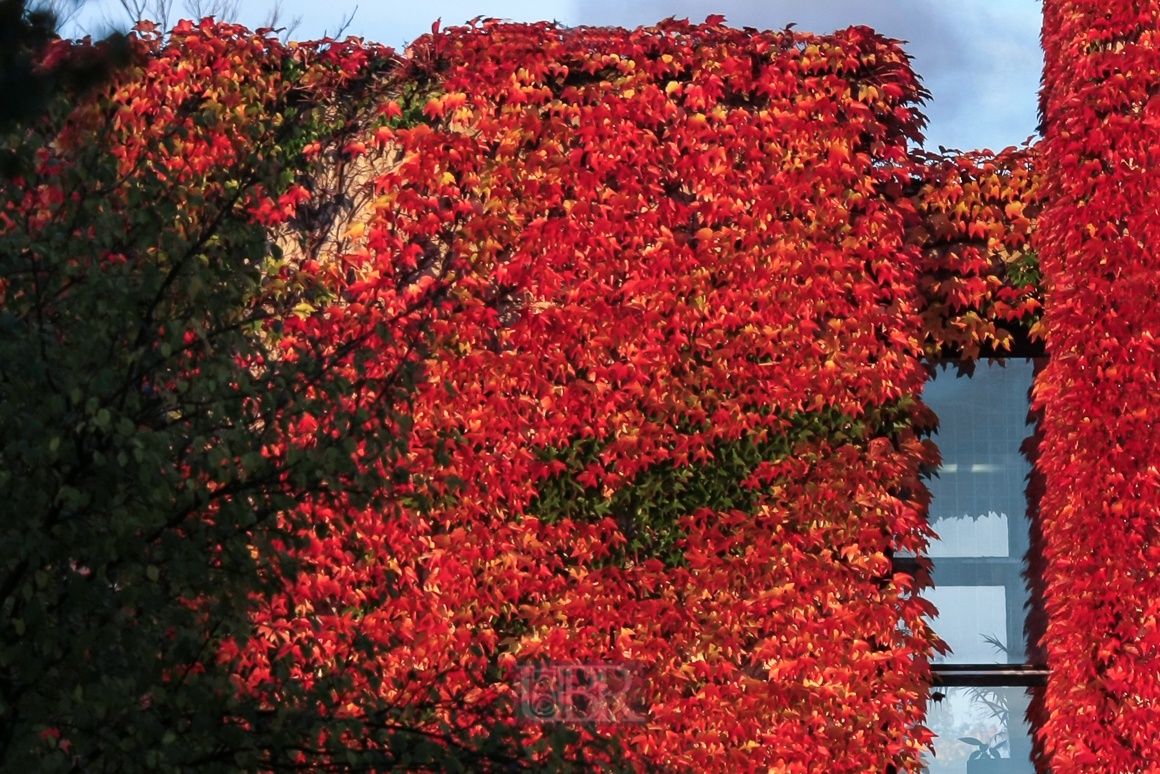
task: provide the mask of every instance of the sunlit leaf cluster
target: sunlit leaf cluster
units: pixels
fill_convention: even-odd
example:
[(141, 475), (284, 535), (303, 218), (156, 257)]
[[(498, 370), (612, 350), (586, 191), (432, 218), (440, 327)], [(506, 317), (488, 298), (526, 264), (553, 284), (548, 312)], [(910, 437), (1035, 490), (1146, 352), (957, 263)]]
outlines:
[(1045, 417), (1041, 464), (1046, 486), (1042, 504), (1048, 625), (1045, 641), (1051, 673), (1042, 717), (1044, 747), (1056, 773), (1148, 770), (1160, 754), (1157, 727), (1160, 580), (1156, 572), (1160, 549), (1156, 513), (1160, 490), (1156, 387), (1158, 365), (1158, 245), (1157, 128), (1160, 119), (1158, 45), (1160, 6), (1153, 2), (1059, 2), (1044, 3), (1045, 86), (1040, 97), (1045, 131), (1041, 154), (1045, 204), (1033, 242), (1041, 258), (1044, 281), (1044, 326), (1050, 361), (1036, 388), (1036, 400)]
[[(118, 539), (133, 542), (136, 572), (100, 587), (111, 605), (163, 604), (135, 594), (149, 584), (168, 584), (191, 642), (205, 651), (178, 654), (223, 681), (204, 689), (237, 710), (215, 718), (235, 733), (239, 765), (567, 770), (569, 760), (613, 758), (619, 765), (720, 772), (912, 771), (931, 734), (923, 727), (929, 658), (938, 646), (914, 578), (892, 571), (891, 555), (922, 551), (929, 537), (920, 469), (938, 460), (924, 439), (935, 418), (920, 402), (927, 357), (954, 353), (968, 359), (1039, 336), (1039, 264), (1028, 243), (1040, 205), (1036, 150), (933, 158), (917, 151), (925, 93), (899, 45), (861, 26), (824, 36), (667, 21), (647, 30), (486, 23), (431, 33), (401, 55), (355, 40), (283, 45), (230, 25), (180, 23), (166, 42), (153, 29), (141, 28), (138, 64), (98, 97), (78, 106), (3, 200), (0, 236), (93, 242), (76, 260), (58, 259), (67, 296), (70, 270), (108, 283), (148, 281), (179, 323), (97, 331), (122, 359), (114, 375), (146, 356), (156, 368), (130, 384), (173, 433), (191, 438), (178, 461), (158, 452), (133, 464), (139, 417), (114, 406), (118, 385), (87, 381), (76, 400), (77, 436), (121, 446), (145, 486), (159, 474), (164, 482), (141, 496), (166, 507), (190, 497), (181, 520), (164, 526), (116, 520)], [(619, 729), (618, 754), (591, 744), (609, 730), (530, 727), (517, 732), (518, 755), (507, 744), (517, 666), (523, 660), (627, 660), (641, 665), (650, 712), (647, 723)], [(213, 583), (173, 585), (166, 555), (141, 530), (172, 532), (171, 540), (231, 530), (231, 560), (257, 580), (232, 597), (230, 626), (215, 628)], [(77, 582), (77, 543), (10, 560)], [(54, 473), (52, 453), (81, 440), (28, 430), (27, 467)], [(195, 312), (218, 295), (235, 336), (224, 349)], [(0, 296), (30, 326), (29, 288), (0, 279)], [(48, 748), (81, 743), (66, 719), (37, 730)], [(135, 743), (162, 762), (176, 739), (146, 729)], [(259, 476), (280, 498), (264, 505), (233, 493)], [(166, 281), (173, 265), (249, 269)], [(90, 155), (100, 154), (103, 198), (85, 198)], [(75, 319), (60, 344), (99, 353)], [(5, 642), (21, 658), (26, 637), (10, 623)], [(339, 725), (310, 726), (291, 710), (305, 708)], [(61, 224), (72, 205), (89, 230)], [(237, 437), (221, 434), (224, 404)]]

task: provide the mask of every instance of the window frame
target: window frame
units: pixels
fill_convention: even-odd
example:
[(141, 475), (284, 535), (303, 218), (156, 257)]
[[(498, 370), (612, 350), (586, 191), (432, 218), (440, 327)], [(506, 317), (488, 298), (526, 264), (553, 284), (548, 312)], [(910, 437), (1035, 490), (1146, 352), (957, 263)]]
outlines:
[[(1042, 475), (1036, 465), (1042, 430), (1042, 414), (1033, 408), (1028, 397), (1027, 434), (1020, 451), (1031, 467), (1025, 488), (1025, 514), (1029, 528), (1029, 547), (1022, 559), (1029, 598), (1024, 623), (1024, 661), (1016, 663), (976, 663), (930, 664), (930, 701), (945, 700), (944, 688), (1024, 688), (1033, 707), (1051, 677), (1041, 642), (1046, 618), (1042, 598), (1042, 567), (1041, 544), (1037, 537), (1039, 530), (1039, 501), (1042, 494)], [(948, 368), (971, 362), (998, 360), (1031, 360), (1033, 365), (1032, 386), (1036, 383), (1048, 360), (1042, 344), (1021, 340), (1008, 352), (983, 351), (976, 359), (947, 357), (926, 361), (933, 377), (935, 367), (947, 364)], [(939, 558), (893, 555), (891, 559), (893, 573), (905, 573), (916, 580), (917, 595), (934, 586), (931, 575)], [(1036, 712), (1028, 712), (1032, 750), (1038, 749)], [(937, 444), (937, 435), (931, 438)]]

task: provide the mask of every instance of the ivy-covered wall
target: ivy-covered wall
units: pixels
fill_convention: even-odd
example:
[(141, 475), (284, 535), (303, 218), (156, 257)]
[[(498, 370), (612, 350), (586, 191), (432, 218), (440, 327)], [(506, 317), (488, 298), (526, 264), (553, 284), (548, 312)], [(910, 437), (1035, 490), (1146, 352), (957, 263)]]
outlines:
[(1046, 648), (1052, 673), (1047, 692), (1043, 738), (1055, 773), (1153, 771), (1160, 754), (1157, 737), (1160, 651), (1157, 507), (1159, 492), (1156, 382), (1160, 357), (1157, 352), (1158, 219), (1157, 158), (1160, 5), (1153, 2), (1081, 2), (1054, 0), (1044, 4), (1045, 85), (1040, 99), (1045, 134), (1041, 149), (1046, 203), (1037, 240), (1044, 274), (1046, 342), (1051, 361), (1037, 386), (1036, 399), (1045, 417), (1041, 468), (1047, 478), (1042, 513), (1048, 622)]
[(315, 584), (289, 610), (346, 609), (389, 654), (378, 667), (401, 700), (431, 684), (481, 719), (508, 700), (515, 663), (531, 659), (634, 660), (646, 668), (650, 722), (624, 729), (628, 754), (641, 761), (706, 771), (916, 771), (933, 636), (909, 575), (891, 573), (892, 550), (921, 551), (927, 538), (920, 467), (937, 459), (921, 438), (935, 419), (920, 404), (925, 356), (998, 353), (1037, 334), (1037, 263), (1027, 246), (1038, 192), (1030, 150), (938, 160), (912, 151), (923, 121), (916, 107), (924, 93), (900, 48), (863, 27), (824, 36), (757, 32), (672, 21), (635, 31), (489, 23), (425, 36), (409, 49), (410, 64), (435, 84), (421, 121), (367, 137), (366, 148), (391, 158), (373, 184), (376, 199), (339, 260), (359, 278), (347, 291), (369, 305), (380, 287), (445, 282), (450, 305), (437, 323), (416, 411), (410, 475), (414, 495), (395, 513), (358, 513), (358, 534), (375, 543), (374, 558), (341, 570), (342, 588)]
[[(939, 646), (912, 576), (891, 570), (894, 551), (922, 552), (929, 537), (921, 470), (938, 461), (927, 435), (937, 419), (920, 402), (928, 357), (1002, 355), (1042, 336), (1039, 262), (1030, 245), (1043, 195), (1036, 148), (946, 159), (920, 153), (923, 89), (899, 45), (861, 26), (826, 35), (729, 29), (713, 16), (703, 26), (674, 21), (635, 31), (489, 23), (425, 35), (402, 57), (355, 40), (289, 48), (235, 27), (181, 23), (166, 45), (151, 32), (149, 65), (79, 116), (154, 116), (148, 147), (122, 141), (134, 164), (197, 178), (215, 170), (265, 96), (234, 75), (261, 73), (292, 116), (307, 103), (319, 132), (303, 132), (244, 210), (271, 231), (261, 288), (291, 310), (254, 329), (284, 358), (311, 357), (338, 340), (353, 383), (340, 413), (285, 417), (285, 436), (263, 453), (337, 445), (363, 400), (379, 408), (413, 378), (418, 387), (385, 423), (408, 441), (399, 458), (343, 446), (363, 471), (380, 465), (393, 485), (375, 509), (346, 508), (341, 491), (301, 503), (307, 522), (290, 588), (259, 600), (254, 639), (213, 641), (238, 667), (235, 686), (276, 706), (284, 684), (342, 676), (325, 711), (356, 718), (375, 696), (399, 711), (383, 722), (472, 729), (511, 719), (516, 665), (531, 659), (636, 661), (647, 685), (648, 722), (621, 728), (625, 763), (712, 772), (897, 772), (918, 770), (931, 655)], [(190, 146), (165, 145), (160, 119), (177, 114), (189, 125)], [(325, 94), (350, 85), (371, 104), (339, 105)], [(1078, 643), (1057, 634), (1056, 660)], [(529, 745), (551, 731), (530, 726)]]

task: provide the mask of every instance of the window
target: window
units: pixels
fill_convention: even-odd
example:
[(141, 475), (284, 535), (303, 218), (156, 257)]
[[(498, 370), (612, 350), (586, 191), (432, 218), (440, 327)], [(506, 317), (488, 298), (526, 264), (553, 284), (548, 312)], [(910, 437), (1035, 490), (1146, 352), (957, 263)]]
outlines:
[(1038, 361), (1010, 357), (1004, 361), (978, 361), (971, 376), (960, 375), (954, 365), (939, 364), (922, 398), (939, 417), (940, 427), (934, 438), (942, 454), (942, 466), (928, 482), (932, 495), (929, 518), (938, 538), (929, 545), (933, 586), (922, 592), (939, 611), (931, 625), (952, 651), (934, 659), (934, 683), (927, 724), (937, 736), (934, 756), (927, 760), (929, 774), (1035, 774), (1031, 759), (1031, 735), (1025, 718), (1031, 691), (1046, 681), (1046, 671), (1029, 657), (1028, 626), (1031, 597), (1026, 576), (1030, 538), (1026, 491), (1032, 467), (1020, 450), (1030, 434), (1028, 396)]

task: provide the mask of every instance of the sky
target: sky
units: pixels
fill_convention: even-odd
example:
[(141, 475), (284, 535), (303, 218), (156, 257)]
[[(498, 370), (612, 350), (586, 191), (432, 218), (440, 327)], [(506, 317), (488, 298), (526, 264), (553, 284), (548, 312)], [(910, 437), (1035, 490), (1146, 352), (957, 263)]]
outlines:
[[(889, 37), (905, 41), (903, 47), (933, 98), (921, 111), (928, 117), (925, 146), (934, 151), (940, 146), (962, 150), (1002, 148), (1023, 143), (1036, 132), (1042, 53), (1040, 46), (1041, 0), (672, 0), (431, 0), (416, 2), (356, 0), (282, 0), (282, 22), (302, 17), (293, 37), (302, 40), (332, 35), (351, 17), (345, 33), (401, 49), (441, 19), (444, 27), (463, 23), (477, 16), (524, 21), (553, 20), (568, 26), (646, 26), (670, 16), (700, 22), (710, 14), (723, 14), (730, 26), (781, 29), (794, 22), (798, 31), (825, 33), (855, 25), (867, 25)], [(65, 30), (66, 34), (101, 33), (111, 21), (124, 29), (125, 17), (118, 0), (88, 0)], [(239, 22), (253, 28), (263, 25), (275, 0), (240, 0)], [(178, 0), (176, 19), (190, 15)]]

